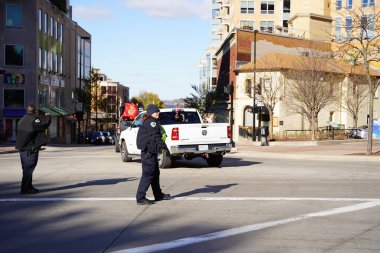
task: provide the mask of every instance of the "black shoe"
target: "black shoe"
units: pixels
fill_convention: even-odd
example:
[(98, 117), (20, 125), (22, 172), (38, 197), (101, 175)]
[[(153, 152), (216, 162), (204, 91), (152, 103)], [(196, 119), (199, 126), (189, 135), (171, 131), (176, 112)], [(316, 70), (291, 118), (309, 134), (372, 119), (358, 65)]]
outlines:
[(23, 191), (19, 192), (22, 194), (35, 194), (39, 193), (39, 190), (35, 189), (31, 189)]
[(47, 149), (44, 147), (39, 147), (39, 149), (40, 151), (45, 150)]
[(140, 205), (150, 205), (156, 203), (152, 200), (146, 199), (141, 200), (137, 201), (137, 204)]
[(31, 189), (36, 191), (39, 192), (39, 189), (36, 188), (32, 186), (32, 188)]
[(171, 195), (169, 194), (162, 194), (161, 198), (155, 199), (155, 201), (168, 200), (172, 199), (171, 198)]

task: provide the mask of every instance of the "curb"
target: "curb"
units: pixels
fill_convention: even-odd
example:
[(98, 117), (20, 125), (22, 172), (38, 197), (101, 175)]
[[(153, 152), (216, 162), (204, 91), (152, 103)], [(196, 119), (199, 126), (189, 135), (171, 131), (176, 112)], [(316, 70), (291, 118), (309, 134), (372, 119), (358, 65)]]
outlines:
[(368, 162), (380, 161), (380, 156), (353, 155), (347, 154), (332, 155), (314, 154), (291, 154), (283, 153), (263, 152), (259, 152), (253, 153), (249, 151), (251, 153), (247, 155), (247, 151), (241, 152), (237, 151), (230, 154), (239, 154), (244, 157), (254, 158), (258, 158), (258, 159), (262, 158), (283, 159), (306, 160), (316, 160), (339, 161), (343, 161), (341, 160), (350, 161), (370, 161)]

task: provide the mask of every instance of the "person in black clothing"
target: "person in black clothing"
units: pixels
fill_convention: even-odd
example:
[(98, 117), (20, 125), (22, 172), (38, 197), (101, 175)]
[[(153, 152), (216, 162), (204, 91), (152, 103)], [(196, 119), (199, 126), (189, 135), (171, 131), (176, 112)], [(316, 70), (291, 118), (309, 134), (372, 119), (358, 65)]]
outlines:
[(168, 151), (165, 153), (169, 154), (169, 151), (165, 143), (161, 138), (162, 137), (158, 120), (159, 110), (157, 106), (151, 103), (147, 108), (147, 114), (143, 118), (143, 122), (138, 131), (136, 143), (137, 144), (137, 148), (141, 150), (142, 174), (136, 196), (137, 204), (142, 205), (149, 205), (155, 202), (146, 198), (146, 192), (151, 185), (155, 201), (168, 200), (170, 199), (170, 194), (164, 194), (161, 190), (159, 180), (160, 173), (157, 155), (162, 149)]
[(36, 117), (36, 108), (33, 104), (27, 106), (27, 112), (19, 122), (17, 131), (16, 144), (15, 148), (19, 150), (21, 162), (23, 173), (21, 185), (21, 194), (35, 194), (40, 191), (34, 187), (32, 183), (32, 179), (33, 173), (37, 165), (39, 152), (41, 146), (46, 144), (47, 138), (45, 131), (49, 126), (51, 122), (51, 118), (47, 113), (45, 117)]

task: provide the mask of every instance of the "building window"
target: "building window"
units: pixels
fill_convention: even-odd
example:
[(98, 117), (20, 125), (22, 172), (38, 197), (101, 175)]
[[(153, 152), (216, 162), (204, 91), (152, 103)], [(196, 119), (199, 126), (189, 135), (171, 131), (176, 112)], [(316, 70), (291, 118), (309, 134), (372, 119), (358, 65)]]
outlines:
[(354, 0), (347, 0), (346, 4), (346, 8), (348, 9), (352, 9), (353, 1)]
[(61, 23), (60, 28), (60, 41), (62, 45), (63, 39), (63, 26)]
[(260, 21), (260, 31), (263, 32), (273, 33), (274, 27), (274, 21)]
[(39, 105), (40, 107), (44, 107), (48, 106), (48, 90), (46, 89), (39, 89), (38, 94)]
[(59, 70), (59, 74), (63, 74), (63, 58), (61, 55), (60, 59)]
[(350, 37), (352, 34), (352, 17), (348, 16), (347, 18), (346, 16), (346, 29), (347, 37)]
[(253, 126), (253, 117), (252, 110), (250, 106), (248, 106), (244, 108), (244, 112), (243, 125), (246, 126)]
[(274, 1), (261, 1), (261, 14), (274, 14)]
[(253, 26), (254, 22), (253, 21), (241, 20), (240, 23), (240, 28), (244, 29), (253, 30)]
[(58, 71), (58, 64), (57, 66), (58, 62), (58, 57), (57, 53), (52, 53), (52, 59), (53, 57), (52, 65), (52, 69), (53, 73), (57, 73)]
[(24, 54), (24, 46), (22, 45), (5, 45), (5, 65), (16, 66), (23, 66)]
[(91, 68), (91, 45), (89, 41), (87, 40), (85, 40), (84, 43), (84, 57), (85, 55), (84, 74), (85, 78), (90, 78)]
[(55, 24), (55, 30), (54, 28), (55, 32), (54, 30), (55, 34), (55, 39), (58, 39), (58, 22), (56, 19)]
[(341, 32), (342, 22), (341, 18), (336, 18), (335, 21), (336, 26), (335, 29), (335, 36), (337, 41), (340, 41), (341, 39)]
[(375, 0), (362, 0), (362, 7), (374, 6), (375, 4)]
[(337, 0), (336, 3), (336, 10), (341, 10), (342, 8), (342, 0)]
[(251, 96), (252, 92), (252, 79), (246, 79), (245, 82), (245, 94), (249, 96)]
[(42, 10), (40, 9), (39, 8), (38, 17), (39, 31), (42, 31), (42, 22), (43, 24), (42, 15)]
[(254, 1), (241, 1), (241, 13), (244, 14), (253, 14), (254, 12)]
[(365, 39), (370, 39), (374, 37), (375, 36), (374, 27), (375, 16), (372, 14), (370, 15), (366, 15), (361, 18), (361, 23), (360, 25), (363, 30), (362, 35), (364, 40)]
[(44, 13), (44, 33), (47, 33), (48, 31), (48, 17), (47, 13)]
[(50, 19), (50, 36), (53, 37), (54, 35), (54, 19), (52, 16)]
[(373, 14), (367, 16), (367, 38), (371, 39), (374, 38), (375, 34), (374, 29), (375, 29), (374, 25), (375, 27), (375, 15)]
[(22, 27), (23, 21), (23, 17), (22, 6), (18, 4), (7, 4), (6, 7), (6, 26), (11, 27)]
[(47, 69), (48, 59), (48, 55), (47, 50), (44, 50), (43, 63), (43, 69), (46, 70)]
[(283, 9), (283, 13), (290, 13), (290, 0), (284, 0)]
[(53, 69), (53, 53), (52, 51), (49, 55), (48, 64), (48, 70), (50, 73)]
[(39, 67), (41, 70), (42, 66), (42, 48), (39, 48), (38, 53), (38, 58), (39, 56), (38, 61)]
[(4, 108), (24, 108), (24, 90), (9, 89), (5, 89), (4, 92)]

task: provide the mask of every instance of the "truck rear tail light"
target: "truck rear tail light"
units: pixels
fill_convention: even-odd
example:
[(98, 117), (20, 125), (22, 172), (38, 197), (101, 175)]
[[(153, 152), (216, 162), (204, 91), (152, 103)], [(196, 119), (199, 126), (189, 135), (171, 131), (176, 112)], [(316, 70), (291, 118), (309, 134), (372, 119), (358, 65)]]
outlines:
[(227, 136), (230, 140), (231, 136), (231, 127), (229, 126), (227, 126)]
[(171, 140), (179, 140), (179, 129), (180, 128), (176, 127), (172, 129)]

